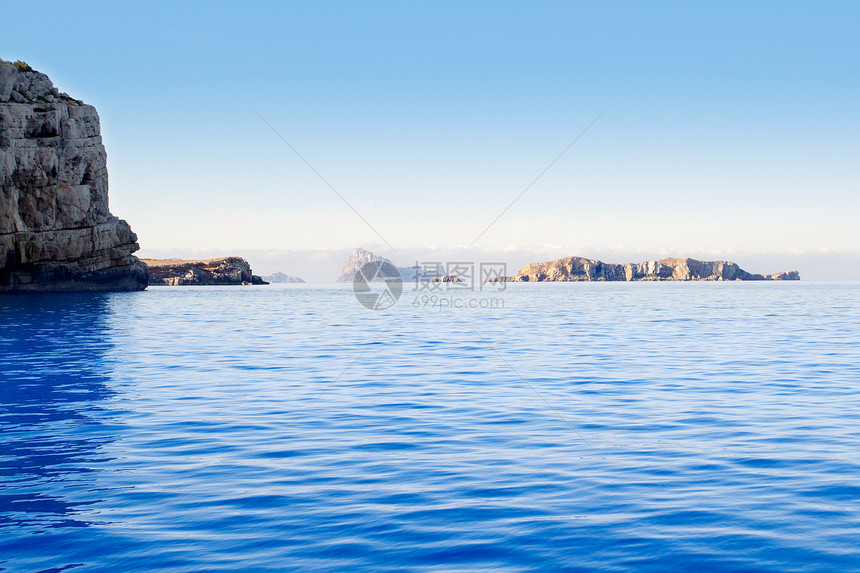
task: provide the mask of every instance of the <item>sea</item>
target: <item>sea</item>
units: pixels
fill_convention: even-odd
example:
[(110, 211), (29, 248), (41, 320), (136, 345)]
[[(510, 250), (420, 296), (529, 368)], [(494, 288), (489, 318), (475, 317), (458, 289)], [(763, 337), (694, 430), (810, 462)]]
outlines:
[(54, 573), (65, 571), (535, 571), (860, 572), (860, 282), (778, 282), (602, 283), (509, 284), (487, 304), (469, 302), (488, 293), (447, 293), (435, 300), (405, 288), (396, 305), (371, 311), (357, 301), (350, 285), (283, 285), (232, 287), (151, 287), (145, 292), (0, 296), (0, 570)]

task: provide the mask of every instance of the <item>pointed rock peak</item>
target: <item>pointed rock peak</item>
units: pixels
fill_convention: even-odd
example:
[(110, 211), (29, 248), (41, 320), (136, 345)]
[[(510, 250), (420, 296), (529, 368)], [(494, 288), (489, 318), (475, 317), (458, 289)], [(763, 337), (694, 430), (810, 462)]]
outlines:
[(344, 266), (336, 282), (352, 282), (356, 272), (364, 265), (370, 262), (377, 261), (384, 261), (393, 264), (389, 259), (376, 254), (362, 248), (356, 248), (351, 255)]

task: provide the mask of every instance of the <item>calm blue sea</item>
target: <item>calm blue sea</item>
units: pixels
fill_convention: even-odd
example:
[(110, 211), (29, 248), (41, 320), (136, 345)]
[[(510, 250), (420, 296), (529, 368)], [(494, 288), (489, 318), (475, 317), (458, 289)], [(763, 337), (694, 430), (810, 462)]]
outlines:
[(137, 293), (0, 297), (0, 570), (9, 571), (597, 571), (858, 571), (860, 558), (860, 283), (609, 283), (508, 285), (502, 309), (414, 308), (410, 291), (390, 310), (373, 312), (358, 304), (348, 286), (164, 287)]

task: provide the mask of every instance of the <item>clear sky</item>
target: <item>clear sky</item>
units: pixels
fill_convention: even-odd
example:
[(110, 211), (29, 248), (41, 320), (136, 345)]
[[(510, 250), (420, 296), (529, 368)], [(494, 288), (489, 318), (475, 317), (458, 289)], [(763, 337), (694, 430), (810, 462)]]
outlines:
[[(330, 2), (317, 0), (297, 2), (155, 2), (139, 3), (51, 2), (6, 4), (0, 50), (3, 60), (23, 60), (49, 75), (60, 89), (98, 107), (108, 152), (112, 211), (130, 222), (139, 235), (143, 255), (246, 254), (261, 273), (279, 270), (318, 279), (336, 276), (343, 254), (357, 246), (378, 248), (401, 264), (429, 252), (485, 257), (510, 252), (517, 263), (570, 255), (600, 256), (620, 262), (670, 254), (755, 261), (754, 272), (773, 272), (794, 261), (807, 278), (860, 278), (860, 30), (860, 2)], [(469, 250), (464, 248), (602, 111), (599, 121)], [(262, 115), (396, 250), (389, 249), (256, 114)], [(834, 256), (832, 269), (819, 262)]]

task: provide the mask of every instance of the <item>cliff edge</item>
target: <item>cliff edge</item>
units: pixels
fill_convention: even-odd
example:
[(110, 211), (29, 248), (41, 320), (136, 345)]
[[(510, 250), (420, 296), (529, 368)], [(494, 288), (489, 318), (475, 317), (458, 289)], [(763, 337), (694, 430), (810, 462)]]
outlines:
[(131, 254), (138, 250), (137, 237), (126, 222), (112, 215), (108, 207), (108, 177), (105, 148), (102, 143), (99, 118), (95, 108), (58, 91), (46, 75), (35, 71), (22, 62), (12, 63), (0, 60), (0, 292), (41, 291), (118, 291), (141, 290), (147, 287), (147, 267)]

